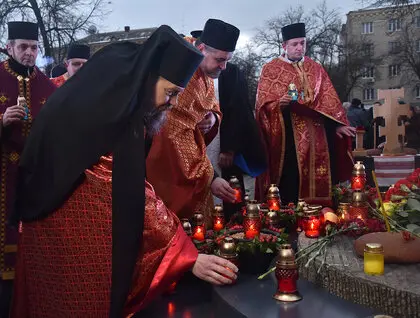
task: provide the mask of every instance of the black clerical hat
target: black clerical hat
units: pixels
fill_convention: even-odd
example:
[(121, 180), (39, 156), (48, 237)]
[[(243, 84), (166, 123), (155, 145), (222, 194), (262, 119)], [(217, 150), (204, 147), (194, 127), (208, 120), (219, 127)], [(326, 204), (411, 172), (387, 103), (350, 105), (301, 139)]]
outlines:
[(291, 24), (286, 26), (281, 29), (283, 42), (284, 41), (285, 41), (296, 38), (302, 38), (306, 37), (305, 24), (303, 23), (294, 23), (296, 24)]
[(51, 77), (53, 78), (58, 77), (66, 73), (67, 71), (66, 67), (64, 65), (60, 64), (55, 66), (54, 66), (51, 71)]
[(354, 98), (353, 100), (352, 98), (351, 105), (356, 106), (362, 105), (361, 104), (361, 100), (357, 98)]
[(8, 22), (8, 40), (22, 39), (29, 40), (38, 40), (38, 26), (36, 23), (26, 22)]
[(88, 45), (80, 44), (71, 44), (69, 48), (67, 54), (67, 60), (75, 58), (86, 59), (86, 60), (90, 58), (90, 48)]
[(205, 44), (216, 49), (223, 51), (229, 52), (233, 52), (235, 49), (238, 38), (239, 38), (240, 30), (234, 26), (223, 21), (215, 19), (209, 19), (206, 23), (203, 31), (199, 39)]
[(197, 39), (200, 38), (200, 37), (203, 32), (202, 30), (193, 30), (195, 31), (191, 31), (191, 33), (190, 33), (192, 37)]
[(184, 88), (203, 59), (203, 56), (200, 51), (181, 37), (177, 35), (170, 38), (167, 48), (165, 50), (158, 69), (158, 74), (172, 83)]

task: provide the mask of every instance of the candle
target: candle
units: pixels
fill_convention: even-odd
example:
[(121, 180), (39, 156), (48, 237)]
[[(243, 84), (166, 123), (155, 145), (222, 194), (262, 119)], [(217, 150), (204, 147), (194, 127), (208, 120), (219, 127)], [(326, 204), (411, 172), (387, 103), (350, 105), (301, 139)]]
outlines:
[(371, 243), (367, 243), (365, 247), (364, 252), (364, 270), (365, 274), (370, 275), (384, 275), (384, 252), (382, 244)]
[(216, 216), (214, 217), (213, 230), (216, 231), (221, 231), (224, 227), (224, 217), (220, 216)]
[(350, 218), (349, 212), (350, 210), (350, 204), (348, 203), (340, 202), (338, 207), (337, 212), (339, 222), (345, 222), (349, 220)]
[(235, 202), (233, 202), (237, 204), (242, 202), (242, 192), (241, 185), (238, 178), (235, 176), (231, 176), (229, 183), (230, 187), (234, 190), (235, 194), (234, 193), (235, 198)]
[(366, 184), (366, 177), (364, 176), (353, 176), (352, 179), (351, 184), (351, 188), (354, 190), (362, 190), (365, 188)]
[(198, 241), (204, 241), (205, 239), (205, 229), (203, 225), (198, 225), (194, 227), (193, 234), (192, 238)]
[[(238, 267), (239, 267), (238, 258), (237, 247), (235, 242), (233, 238), (231, 237), (227, 237), (225, 238), (224, 238), (220, 245), (219, 252), (220, 257), (224, 258)], [(230, 268), (226, 266), (225, 268), (233, 272)], [(229, 279), (231, 279), (231, 278), (224, 275), (221, 275)], [(233, 283), (237, 280), (233, 280), (232, 283)]]
[(180, 220), (183, 228), (187, 235), (190, 236), (192, 233), (192, 228), (191, 224), (187, 218), (184, 218)]
[(281, 301), (288, 302), (292, 302), (301, 300), (302, 298), (297, 289), (298, 271), (298, 267), (295, 258), (295, 256), (290, 244), (282, 244), (279, 250), (279, 257), (276, 266), (275, 275), (278, 281), (277, 291), (273, 296), (274, 299)]
[(246, 239), (252, 239), (257, 236), (258, 238), (259, 236), (262, 224), (260, 217), (260, 209), (256, 201), (252, 200), (253, 201), (250, 201), (246, 208), (246, 213), (244, 218), (243, 225)]
[(350, 216), (350, 219), (353, 219), (358, 218), (364, 220), (368, 219), (368, 207), (366, 195), (361, 191), (354, 191), (353, 193), (353, 197), (349, 212)]
[(215, 205), (214, 211), (213, 214), (213, 230), (217, 232), (221, 231), (224, 227), (225, 226), (225, 222), (223, 208), (221, 205)]
[(267, 203), (269, 207), (270, 210), (280, 211), (281, 205), (280, 194), (279, 189), (276, 184), (271, 184), (267, 192)]
[(316, 238), (320, 236), (321, 225), (321, 221), (319, 215), (319, 211), (317, 210), (306, 210), (305, 212), (303, 224), (304, 226), (304, 230), (306, 237), (312, 238)]
[(365, 167), (361, 161), (357, 161), (353, 168), (351, 183), (351, 187), (352, 189), (357, 191), (364, 190), (366, 185), (366, 178)]
[(241, 189), (234, 189), (235, 195), (234, 193), (235, 198), (235, 202), (233, 203), (241, 203), (242, 201), (242, 193)]
[(349, 219), (359, 219), (364, 221), (368, 219), (368, 206), (366, 205), (360, 205), (352, 204), (350, 207)]
[(252, 239), (256, 237), (257, 236), (259, 236), (260, 232), (255, 223), (251, 223), (245, 231), (245, 237), (248, 239)]
[(279, 211), (280, 209), (280, 200), (275, 198), (271, 198), (273, 199), (269, 199), (268, 198), (267, 203), (269, 207), (269, 210)]

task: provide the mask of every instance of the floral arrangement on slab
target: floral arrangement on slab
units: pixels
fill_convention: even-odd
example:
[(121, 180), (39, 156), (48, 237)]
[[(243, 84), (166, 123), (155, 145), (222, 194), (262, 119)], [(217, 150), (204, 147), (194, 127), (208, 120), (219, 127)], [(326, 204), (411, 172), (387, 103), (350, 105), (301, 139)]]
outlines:
[[(406, 231), (415, 236), (420, 236), (420, 169), (416, 169), (413, 173), (404, 179), (401, 179), (387, 190), (383, 198), (384, 211), (391, 228), (394, 231)], [(379, 213), (381, 208), (377, 195), (371, 191), (370, 194), (374, 204), (371, 204), (371, 213), (378, 217), (384, 218), (383, 214)]]

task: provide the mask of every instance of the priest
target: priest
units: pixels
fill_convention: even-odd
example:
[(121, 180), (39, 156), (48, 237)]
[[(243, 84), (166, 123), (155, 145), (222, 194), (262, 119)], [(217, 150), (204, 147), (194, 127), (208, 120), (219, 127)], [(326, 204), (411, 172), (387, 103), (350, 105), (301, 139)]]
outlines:
[(67, 71), (63, 74), (57, 77), (51, 79), (54, 84), (58, 87), (62, 86), (65, 82), (77, 72), (87, 62), (90, 57), (90, 48), (88, 45), (80, 44), (71, 44), (68, 50), (66, 59), (65, 64)]
[(326, 72), (320, 64), (305, 56), (306, 46), (306, 37), (305, 26), (302, 22), (283, 27), (282, 31), (284, 55), (264, 65), (258, 86), (256, 106), (257, 119), (261, 128), (269, 160), (269, 170), (257, 178), (257, 193), (260, 199), (264, 197), (270, 183), (279, 185), (283, 203), (296, 202), (299, 197), (311, 203), (326, 205), (331, 204), (332, 184), (349, 179), (352, 168), (352, 160), (349, 150), (349, 137), (354, 136), (355, 128), (349, 127), (345, 111)]
[(18, 165), (23, 148), (33, 122), (44, 104), (55, 88), (46, 76), (34, 65), (38, 54), (38, 24), (26, 22), (8, 22), (8, 28), (7, 53), (8, 59), (0, 64), (0, 125), (1, 159), (1, 181), (0, 195), (1, 199), (0, 224), (1, 237), (0, 244), (0, 317), (6, 317), (9, 305), (12, 282), (14, 278), (15, 256), (17, 249), (17, 230), (7, 226), (7, 218), (12, 214)]
[(185, 39), (194, 45), (203, 53), (204, 58), (184, 92), (180, 95), (179, 102), (168, 116), (167, 120), (161, 132), (154, 137), (147, 163), (147, 177), (165, 204), (181, 218), (190, 218), (194, 212), (199, 211), (203, 213), (208, 221), (213, 209), (213, 199), (212, 194), (230, 201), (234, 201), (234, 192), (227, 182), (216, 175), (210, 161), (206, 155), (206, 147), (214, 138), (217, 134), (221, 119), (219, 105), (215, 97), (213, 80), (226, 68), (226, 64), (231, 58), (239, 36), (239, 29), (232, 25), (218, 19), (208, 19), (199, 40), (189, 37)]
[(176, 103), (178, 93), (184, 89), (203, 57), (200, 52), (181, 38), (169, 26), (160, 26), (142, 46), (130, 42), (111, 44), (100, 51), (67, 83), (50, 98), (35, 125), (23, 154), (20, 166), (15, 221), (23, 221), (12, 317), (16, 318), (35, 317), (131, 317), (163, 291), (185, 271), (191, 269), (196, 276), (216, 284), (231, 283), (236, 277), (237, 268), (231, 263), (215, 256), (199, 255), (190, 238), (186, 236), (178, 219), (169, 211), (155, 194), (152, 186), (145, 181), (145, 156), (144, 133), (153, 134), (158, 130), (166, 111)]

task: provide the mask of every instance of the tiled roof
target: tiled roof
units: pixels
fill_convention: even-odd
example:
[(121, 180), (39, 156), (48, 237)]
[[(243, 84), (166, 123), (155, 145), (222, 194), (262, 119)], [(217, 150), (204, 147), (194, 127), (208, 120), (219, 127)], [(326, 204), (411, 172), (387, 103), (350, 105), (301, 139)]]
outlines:
[(86, 37), (79, 40), (78, 42), (81, 43), (93, 44), (98, 43), (106, 43), (114, 41), (129, 41), (142, 40), (140, 39), (147, 40), (150, 36), (157, 28), (153, 27), (154, 28), (134, 29), (127, 32), (125, 31), (118, 31), (92, 34)]

